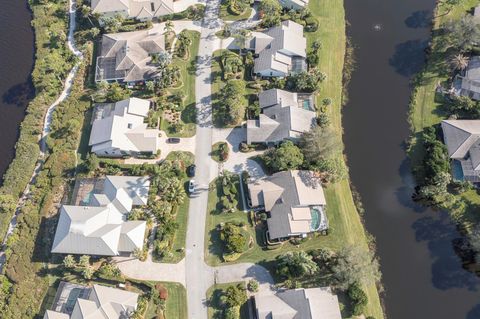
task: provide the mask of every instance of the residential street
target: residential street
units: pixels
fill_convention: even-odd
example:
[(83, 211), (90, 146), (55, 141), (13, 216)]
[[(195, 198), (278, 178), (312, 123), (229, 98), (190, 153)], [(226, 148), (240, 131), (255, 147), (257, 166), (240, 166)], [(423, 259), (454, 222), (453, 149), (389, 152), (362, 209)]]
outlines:
[[(205, 17), (199, 30), (197, 23), (182, 21), (174, 22), (176, 32), (186, 28), (200, 31), (201, 35), (197, 63), (195, 92), (196, 96), (197, 118), (197, 126), (195, 138), (191, 140), (195, 142), (195, 163), (197, 167), (196, 182), (196, 192), (190, 199), (188, 226), (186, 242), (186, 258), (177, 264), (165, 264), (153, 263), (150, 259), (145, 262), (127, 258), (116, 258), (119, 267), (124, 274), (129, 277), (142, 280), (171, 281), (180, 282), (186, 286), (188, 303), (188, 319), (207, 319), (207, 306), (206, 293), (209, 288), (216, 283), (247, 281), (253, 278), (259, 281), (261, 292), (272, 291), (273, 279), (267, 270), (261, 266), (249, 263), (224, 266), (214, 268), (209, 266), (205, 262), (205, 230), (206, 226), (209, 183), (218, 175), (218, 163), (212, 160), (210, 155), (212, 144), (219, 139), (227, 140), (234, 155), (232, 161), (225, 163), (226, 167), (233, 172), (239, 173), (243, 169), (251, 167), (256, 176), (264, 176), (261, 166), (246, 158), (255, 154), (244, 154), (239, 152), (238, 145), (242, 138), (243, 131), (237, 130), (224, 130), (214, 129), (212, 119), (211, 89), (212, 75), (211, 65), (213, 52), (225, 46), (214, 34), (220, 30), (223, 23), (219, 18), (220, 0), (213, 0), (206, 3)], [(154, 26), (160, 30), (163, 26)]]

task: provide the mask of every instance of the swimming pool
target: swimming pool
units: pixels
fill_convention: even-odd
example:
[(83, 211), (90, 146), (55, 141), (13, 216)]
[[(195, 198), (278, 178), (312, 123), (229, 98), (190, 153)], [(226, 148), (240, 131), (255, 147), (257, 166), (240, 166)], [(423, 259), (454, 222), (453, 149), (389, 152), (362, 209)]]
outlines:
[(461, 164), (459, 161), (455, 160), (452, 163), (452, 176), (454, 180), (464, 181), (464, 176)]
[(310, 227), (312, 231), (319, 231), (328, 229), (328, 221), (325, 213), (322, 207), (318, 206), (314, 206), (316, 207), (312, 207), (310, 211), (312, 220), (311, 221)]

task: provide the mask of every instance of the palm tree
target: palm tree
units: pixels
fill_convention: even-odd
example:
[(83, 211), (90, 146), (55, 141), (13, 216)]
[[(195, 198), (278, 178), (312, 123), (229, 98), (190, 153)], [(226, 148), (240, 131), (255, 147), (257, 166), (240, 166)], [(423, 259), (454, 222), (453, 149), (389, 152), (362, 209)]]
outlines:
[(182, 203), (185, 199), (186, 195), (184, 187), (181, 181), (177, 178), (171, 178), (167, 180), (163, 186), (161, 191), (163, 196), (166, 201), (170, 203), (174, 206), (176, 206)]
[(174, 30), (174, 26), (173, 22), (169, 20), (170, 21), (166, 21), (164, 29), (166, 33), (169, 33), (173, 31)]
[(469, 58), (466, 56), (462, 54), (457, 54), (451, 59), (450, 63), (454, 70), (463, 70), (468, 66)]
[(279, 269), (283, 274), (289, 277), (293, 277), (297, 278), (304, 275), (311, 275), (315, 273), (318, 269), (318, 265), (313, 261), (311, 256), (304, 251), (294, 251), (292, 252), (288, 252), (284, 254), (277, 257)]

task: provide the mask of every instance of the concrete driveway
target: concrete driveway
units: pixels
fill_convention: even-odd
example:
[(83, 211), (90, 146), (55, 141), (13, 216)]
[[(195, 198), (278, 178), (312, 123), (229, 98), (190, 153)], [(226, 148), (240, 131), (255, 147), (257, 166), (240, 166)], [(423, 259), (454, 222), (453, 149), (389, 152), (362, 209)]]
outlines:
[[(239, 147), (240, 143), (246, 141), (246, 127), (235, 127), (237, 128), (219, 129), (214, 129), (212, 139), (213, 144), (223, 141), (226, 141), (230, 150), (228, 160), (222, 164), (222, 168), (234, 173), (239, 174), (243, 171), (248, 171), (248, 172), (252, 178), (260, 178), (266, 175), (261, 166), (255, 161), (250, 158), (263, 154), (265, 151), (254, 151), (246, 153), (240, 152)], [(212, 179), (216, 177), (216, 174)]]

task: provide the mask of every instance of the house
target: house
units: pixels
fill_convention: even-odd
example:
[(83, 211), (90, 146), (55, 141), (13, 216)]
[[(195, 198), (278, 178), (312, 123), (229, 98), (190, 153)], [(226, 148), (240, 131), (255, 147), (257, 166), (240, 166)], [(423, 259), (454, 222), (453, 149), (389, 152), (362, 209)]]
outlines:
[(114, 103), (97, 105), (92, 125), (89, 142), (92, 152), (100, 156), (107, 156), (111, 157), (142, 154), (155, 154), (159, 147), (159, 130), (148, 128), (144, 120), (148, 117), (151, 101), (135, 98), (131, 98)]
[(257, 319), (270, 319), (274, 318), (291, 319), (342, 319), (337, 296), (332, 293), (330, 287), (321, 287), (323, 288), (295, 289), (280, 291), (273, 294), (259, 294), (254, 297), (257, 316)]
[(308, 0), (279, 0), (280, 5), (284, 8), (287, 9), (300, 10), (307, 7), (308, 5)]
[(284, 77), (292, 73), (303, 71), (307, 69), (306, 60), (306, 39), (303, 35), (303, 26), (292, 21), (284, 21), (278, 26), (272, 27), (263, 33), (259, 32), (253, 32), (251, 36), (246, 41), (246, 49), (253, 51), (256, 57), (254, 63), (254, 74), (263, 77)]
[(174, 4), (173, 0), (147, 0), (149, 1), (141, 0), (91, 0), (91, 8), (93, 13), (98, 14), (105, 18), (112, 17), (116, 15), (119, 15), (125, 18), (133, 18), (142, 21), (152, 20), (153, 18), (174, 13)]
[(459, 75), (455, 77), (453, 87), (454, 92), (458, 95), (470, 97), (472, 99), (476, 100), (480, 100), (480, 56), (475, 56), (470, 59), (467, 67), (465, 71), (463, 76)]
[(54, 302), (53, 310), (47, 310), (43, 318), (44, 319), (117, 319), (130, 318), (130, 316), (137, 308), (139, 294), (106, 286), (95, 284), (91, 287), (87, 287), (75, 284), (65, 282), (61, 282), (58, 289)]
[(296, 139), (303, 133), (308, 131), (315, 125), (316, 119), (316, 113), (313, 106), (313, 99), (311, 95), (298, 95), (300, 94), (277, 89), (270, 89), (259, 94), (259, 101), (261, 112), (258, 119), (250, 120), (247, 121), (247, 144), (256, 143), (278, 143), (286, 139)]
[(326, 207), (326, 202), (322, 187), (319, 181), (311, 171), (292, 170), (275, 173), (271, 176), (248, 183), (248, 191), (250, 206), (255, 209), (263, 209), (267, 213), (268, 237), (273, 240), (280, 240), (296, 236), (305, 236), (309, 233), (328, 229), (328, 222), (325, 211)]
[(161, 76), (157, 66), (152, 61), (152, 57), (165, 52), (165, 37), (159, 30), (146, 30), (108, 34), (104, 34), (102, 38), (100, 53), (96, 61), (96, 66), (95, 79), (97, 82), (104, 81), (112, 82), (114, 81), (130, 83), (135, 83), (149, 80), (153, 80)]
[(443, 131), (444, 139), (450, 158), (454, 160), (454, 164), (460, 164), (462, 172), (462, 177), (453, 176), (457, 178), (476, 183), (480, 182), (480, 120), (445, 120), (440, 123)]
[(146, 221), (127, 221), (127, 216), (134, 206), (147, 205), (150, 182), (147, 177), (125, 176), (106, 176), (102, 193), (90, 194), (91, 199), (87, 206), (62, 205), (59, 219), (52, 248), (52, 253), (69, 254), (81, 254), (101, 256), (129, 255), (137, 249), (141, 249), (143, 245), (146, 227)]

